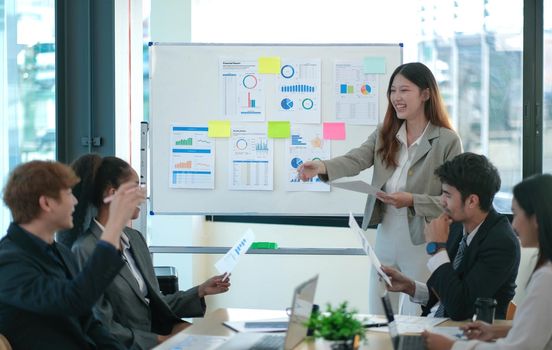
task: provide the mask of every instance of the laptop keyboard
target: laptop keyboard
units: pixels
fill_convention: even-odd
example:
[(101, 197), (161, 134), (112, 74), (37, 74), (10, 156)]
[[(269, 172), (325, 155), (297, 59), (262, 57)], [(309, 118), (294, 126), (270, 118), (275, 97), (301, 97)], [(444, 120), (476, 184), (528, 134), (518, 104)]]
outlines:
[(284, 341), (285, 337), (280, 335), (266, 335), (268, 336), (264, 336), (260, 339), (251, 347), (250, 346), (250, 350), (278, 350), (283, 349), (284, 345)]

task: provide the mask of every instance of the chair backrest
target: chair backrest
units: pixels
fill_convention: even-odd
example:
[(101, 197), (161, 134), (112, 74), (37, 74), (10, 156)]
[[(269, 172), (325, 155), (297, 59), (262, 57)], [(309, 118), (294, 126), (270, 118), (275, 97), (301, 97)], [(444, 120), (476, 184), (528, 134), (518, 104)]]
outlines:
[(516, 303), (512, 301), (511, 300), (507, 308), (506, 316), (506, 320), (513, 320), (514, 315), (516, 311), (517, 307)]
[(9, 342), (5, 336), (1, 334), (0, 335), (0, 350), (12, 350), (12, 348)]

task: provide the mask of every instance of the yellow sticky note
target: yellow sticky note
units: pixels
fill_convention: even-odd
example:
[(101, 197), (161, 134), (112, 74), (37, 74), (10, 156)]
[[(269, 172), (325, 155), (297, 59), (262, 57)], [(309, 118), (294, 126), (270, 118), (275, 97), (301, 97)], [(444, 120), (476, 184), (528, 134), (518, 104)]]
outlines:
[(268, 124), (268, 137), (271, 138), (289, 138), (290, 136), (290, 122), (288, 121), (269, 121)]
[(230, 121), (228, 120), (210, 120), (212, 121), (208, 121), (208, 137), (217, 138), (225, 138), (230, 137), (231, 133), (230, 125)]
[(260, 57), (258, 60), (258, 72), (261, 74), (280, 74), (281, 58), (279, 57)]

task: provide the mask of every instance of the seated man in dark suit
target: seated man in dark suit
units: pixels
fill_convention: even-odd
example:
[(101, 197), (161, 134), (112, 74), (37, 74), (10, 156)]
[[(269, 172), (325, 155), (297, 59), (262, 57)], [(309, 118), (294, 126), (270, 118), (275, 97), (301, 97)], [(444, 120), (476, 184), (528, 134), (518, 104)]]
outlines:
[(118, 252), (122, 230), (136, 208), (145, 198), (144, 191), (134, 184), (128, 183), (121, 186), (112, 203), (112, 215), (91, 258), (79, 274), (76, 259), (68, 249), (54, 241), (55, 231), (71, 228), (73, 224), (72, 215), (76, 201), (70, 189), (80, 180), (69, 167), (60, 163), (48, 161), (34, 161), (19, 166), (12, 172), (4, 189), (3, 200), (12, 213), (13, 220), (6, 235), (0, 242), (0, 332), (6, 336), (14, 349), (124, 349), (117, 339), (111, 336), (102, 324), (92, 316), (92, 307), (125, 263)]
[(432, 274), (426, 284), (412, 280), (393, 268), (384, 267), (384, 272), (391, 277), (392, 285), (389, 290), (409, 294), (412, 301), (422, 304), (423, 315), (439, 317), (449, 317), (454, 320), (464, 320), (473, 316), (475, 308), (474, 303), (478, 297), (494, 298), (497, 302), (495, 314), (497, 318), (505, 318), (507, 307), (514, 295), (516, 286), (515, 282), (520, 260), (520, 249), (518, 240), (506, 216), (497, 213), (492, 207), (492, 201), (501, 184), (497, 169), (483, 156), (470, 153), (464, 153), (438, 167), (435, 172), (442, 182), (441, 203), (445, 212), (426, 226), (426, 250), (431, 256), (427, 265)]

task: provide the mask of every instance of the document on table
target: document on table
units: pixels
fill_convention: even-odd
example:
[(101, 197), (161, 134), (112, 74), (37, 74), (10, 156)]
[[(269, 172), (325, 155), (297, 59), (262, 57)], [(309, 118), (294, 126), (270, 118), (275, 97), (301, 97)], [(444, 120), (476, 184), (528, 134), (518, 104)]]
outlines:
[(373, 266), (377, 272), (380, 277), (385, 280), (386, 283), (390, 286), (392, 285), (390, 280), (388, 276), (383, 272), (381, 268), (381, 264), (374, 251), (370, 244), (364, 235), (363, 231), (358, 225), (352, 213), (350, 213), (349, 220), (349, 226), (351, 230), (357, 233), (361, 241), (364, 252), (368, 255)]
[[(181, 333), (171, 338), (164, 343), (157, 346), (160, 348), (174, 350), (213, 350), (217, 348), (227, 341), (231, 337), (219, 336), (195, 335), (189, 334), (185, 334)], [(156, 347), (154, 350), (158, 348)]]
[(385, 192), (380, 189), (365, 182), (360, 180), (354, 180), (356, 181), (338, 182), (331, 182), (330, 185), (335, 187), (344, 189), (357, 192), (369, 194), (374, 195), (378, 192)]
[(254, 242), (255, 236), (252, 230), (248, 229), (245, 233), (224, 256), (215, 263), (215, 267), (220, 274), (230, 274), (233, 270), (237, 264), (239, 260), (247, 251), (250, 247), (253, 242)]
[[(432, 331), (439, 332), (438, 330), (442, 328), (455, 328), (458, 333), (458, 327), (434, 327), (449, 319), (447, 318), (424, 317), (405, 315), (394, 315), (399, 334), (412, 333), (421, 333), (427, 329), (431, 329)], [(372, 332), (381, 332), (385, 333), (389, 332), (388, 327), (375, 327), (367, 329)], [(370, 322), (374, 323), (387, 322), (385, 317), (376, 316), (370, 318)], [(452, 332), (448, 329), (443, 332)]]
[(277, 318), (273, 319), (254, 320), (248, 321), (227, 321), (222, 324), (238, 332), (250, 333), (257, 332), (285, 332), (288, 327), (288, 318)]

